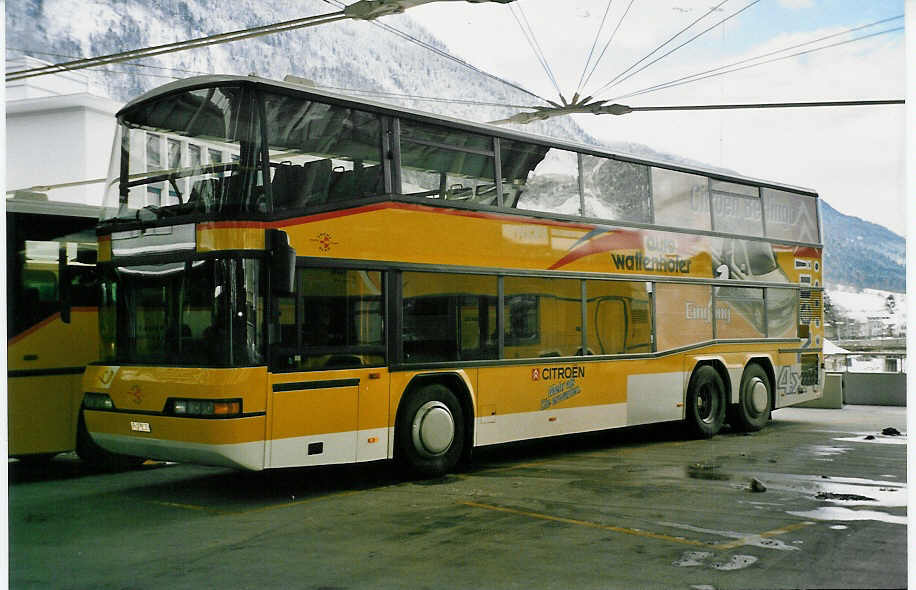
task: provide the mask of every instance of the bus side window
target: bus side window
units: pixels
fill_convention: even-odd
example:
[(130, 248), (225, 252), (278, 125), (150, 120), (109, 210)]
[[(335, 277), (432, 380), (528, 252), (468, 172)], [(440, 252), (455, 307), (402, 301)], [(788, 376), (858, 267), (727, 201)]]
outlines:
[(405, 362), (434, 362), (496, 359), (498, 350), (496, 306), (498, 290), (498, 281), (495, 275), (465, 275), (446, 273), (404, 272), (402, 276), (403, 284), (403, 302), (402, 349)]
[(47, 270), (25, 269), (22, 275), (22, 288), (19, 299), (19, 313), (16, 319), (16, 333), (20, 332), (38, 323), (59, 311), (60, 307), (58, 293), (58, 277), (55, 271)]
[(506, 297), (505, 341), (507, 345), (518, 345), (538, 342), (538, 317), (539, 299), (537, 295), (530, 295), (522, 294)]
[(99, 281), (94, 267), (77, 266), (69, 265), (68, 271), (70, 286), (70, 304), (74, 307), (97, 307), (99, 303)]

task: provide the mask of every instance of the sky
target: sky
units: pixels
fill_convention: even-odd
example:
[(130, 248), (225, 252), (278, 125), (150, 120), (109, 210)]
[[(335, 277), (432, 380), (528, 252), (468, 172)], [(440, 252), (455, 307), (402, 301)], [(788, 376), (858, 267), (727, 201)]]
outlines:
[[(729, 74), (636, 96), (626, 95), (664, 82), (904, 14), (902, 0), (689, 0), (610, 0), (546, 0), (516, 0), (516, 15), (522, 10), (564, 95), (568, 100), (577, 88), (606, 10), (608, 15), (592, 55), (599, 56), (619, 22), (619, 28), (584, 88), (587, 94), (633, 106), (894, 99), (905, 98), (905, 44), (902, 30)], [(616, 116), (573, 115), (581, 126), (603, 141), (630, 141), (749, 176), (817, 190), (826, 201), (842, 212), (884, 225), (900, 235), (905, 235), (904, 194), (904, 105), (755, 110), (652, 112)], [(438, 2), (410, 9), (409, 16), (431, 30), (454, 54), (487, 71), (520, 84), (544, 98), (557, 100), (557, 94), (507, 5), (457, 2)], [(903, 18), (796, 49), (792, 53), (904, 25)], [(715, 10), (625, 75), (631, 77), (606, 86), (627, 68), (716, 6)], [(641, 71), (635, 71), (734, 13), (738, 14)], [(400, 17), (385, 17), (394, 26)]]

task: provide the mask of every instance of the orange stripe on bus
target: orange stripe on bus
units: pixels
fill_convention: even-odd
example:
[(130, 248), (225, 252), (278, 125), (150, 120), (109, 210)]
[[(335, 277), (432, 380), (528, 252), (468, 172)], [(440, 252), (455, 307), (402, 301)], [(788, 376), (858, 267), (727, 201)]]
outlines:
[[(457, 210), (444, 210), (431, 206), (408, 203), (382, 203), (356, 208), (336, 211), (269, 222), (245, 221), (227, 221), (202, 223), (198, 224), (198, 229), (243, 228), (268, 229), (279, 228), (307, 223), (389, 209), (411, 211), (419, 211), (436, 214), (485, 219), (516, 219), (517, 215), (502, 213), (491, 213)], [(537, 225), (591, 230), (597, 226), (587, 224), (537, 219), (525, 219), (531, 225)]]
[[(55, 313), (13, 337), (8, 340), (8, 346), (17, 343), (29, 335), (37, 331), (60, 317), (60, 312), (55, 312)], [(86, 306), (84, 307), (72, 307), (71, 312), (87, 313), (88, 312), (98, 312), (98, 306)]]
[(14, 344), (45, 326), (49, 324), (55, 320), (60, 318), (60, 312), (56, 312), (43, 320), (27, 329), (10, 339), (8, 339), (8, 345)]

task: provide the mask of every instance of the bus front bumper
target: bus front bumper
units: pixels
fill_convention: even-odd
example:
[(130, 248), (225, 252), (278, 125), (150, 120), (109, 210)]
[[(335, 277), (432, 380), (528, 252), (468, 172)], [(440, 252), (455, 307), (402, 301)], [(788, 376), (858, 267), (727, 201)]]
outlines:
[(110, 452), (165, 461), (184, 462), (249, 470), (264, 470), (264, 445), (265, 419), (263, 415), (246, 417), (218, 419), (183, 418), (155, 415), (138, 415), (122, 412), (100, 411), (84, 409), (86, 425), (93, 440), (104, 449)]

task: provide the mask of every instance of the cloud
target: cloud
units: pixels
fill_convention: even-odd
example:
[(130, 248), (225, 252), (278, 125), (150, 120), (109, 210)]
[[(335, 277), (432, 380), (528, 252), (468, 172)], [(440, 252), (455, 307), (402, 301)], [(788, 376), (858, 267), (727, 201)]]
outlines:
[[(659, 150), (737, 171), (745, 175), (814, 188), (837, 209), (904, 232), (903, 160), (904, 110), (903, 106), (653, 113), (636, 113), (625, 116), (576, 116), (576, 120), (591, 133), (608, 142), (639, 142)], [(902, 33), (877, 37), (626, 100), (629, 105), (686, 104), (903, 98), (905, 74)], [(451, 47), (479, 67), (518, 82), (548, 98), (556, 95), (506, 5), (436, 3), (436, 11), (413, 12)], [(830, 34), (861, 24), (853, 14), (842, 26), (769, 35), (771, 24), (760, 21), (760, 14), (748, 11), (599, 96), (604, 99)], [(635, 2), (588, 87), (591, 91), (608, 81), (711, 8), (709, 0), (680, 0), (670, 5)], [(600, 20), (596, 14), (586, 23), (575, 12), (595, 5), (575, 0), (559, 11), (547, 1), (529, 0), (524, 5), (528, 17), (565, 93), (576, 87)], [(613, 3), (598, 52), (628, 3)], [(447, 25), (473, 10), (473, 26), (471, 30)], [(785, 7), (801, 10), (812, 3), (805, 0), (781, 0)], [(714, 14), (692, 31), (697, 32), (731, 13)]]

